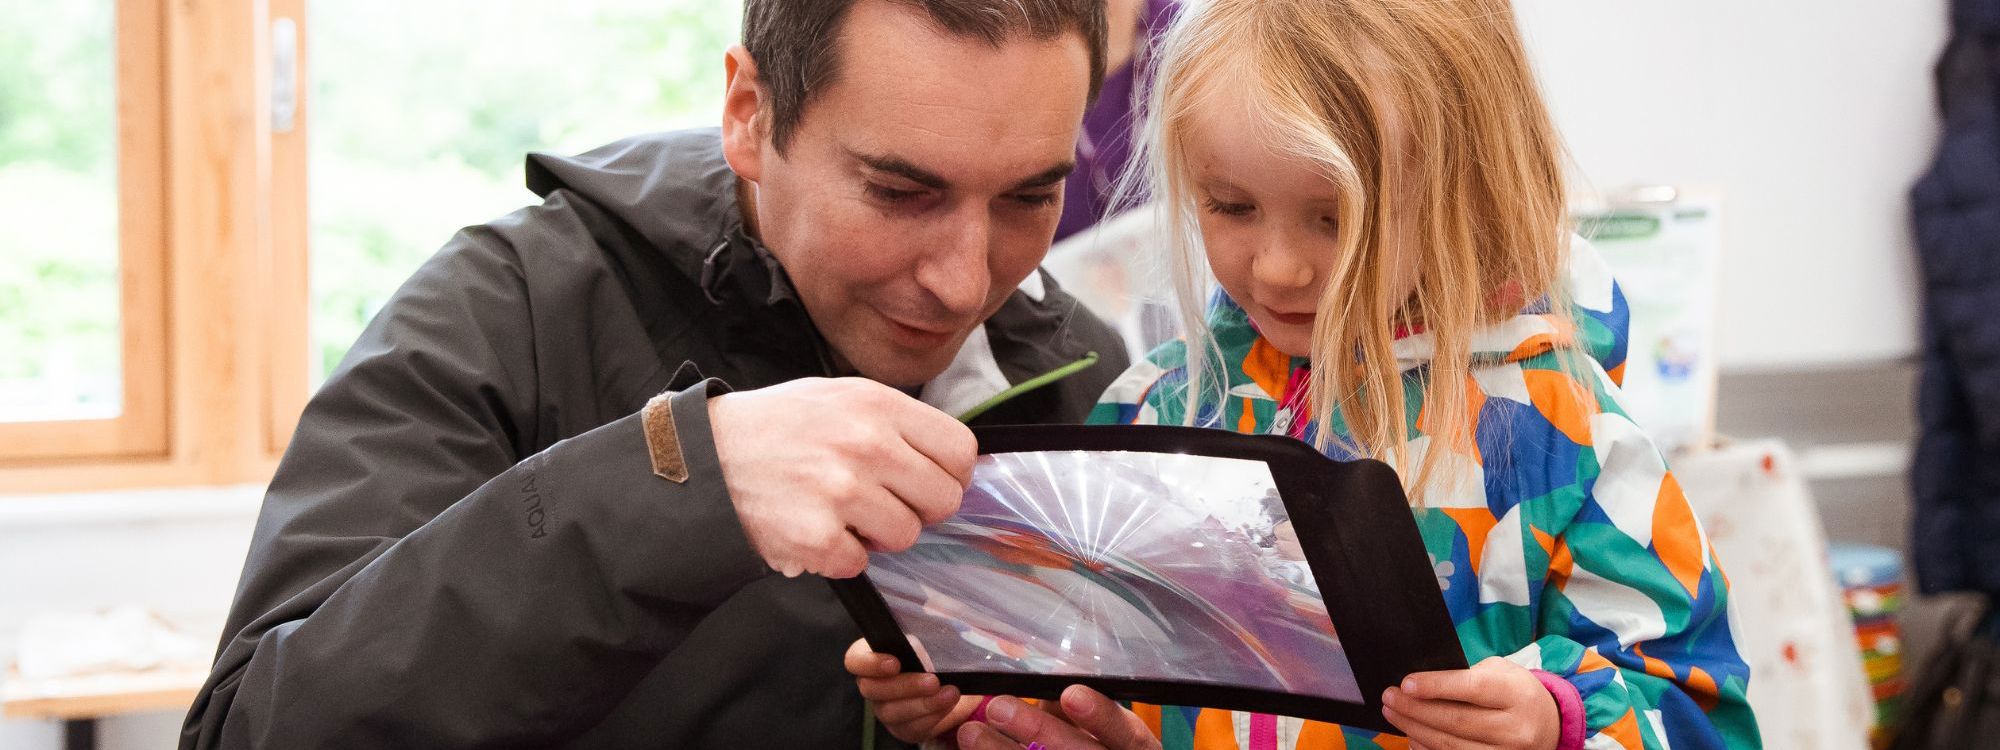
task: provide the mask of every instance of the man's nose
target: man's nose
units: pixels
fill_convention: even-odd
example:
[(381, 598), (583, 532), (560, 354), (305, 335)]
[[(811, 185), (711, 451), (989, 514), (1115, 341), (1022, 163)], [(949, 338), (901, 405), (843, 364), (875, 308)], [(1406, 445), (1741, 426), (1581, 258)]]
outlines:
[(950, 217), (950, 228), (940, 234), (938, 244), (918, 262), (917, 277), (919, 284), (936, 297), (945, 309), (954, 315), (965, 316), (975, 315), (984, 309), (990, 291), (991, 277), (989, 262), (994, 231), (991, 217), (985, 211), (969, 208)]

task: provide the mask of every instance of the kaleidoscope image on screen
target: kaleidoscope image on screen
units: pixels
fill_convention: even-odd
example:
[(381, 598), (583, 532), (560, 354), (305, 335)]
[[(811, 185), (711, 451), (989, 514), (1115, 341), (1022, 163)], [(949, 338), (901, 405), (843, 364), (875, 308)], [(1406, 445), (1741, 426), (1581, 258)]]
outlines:
[(916, 547), (903, 553), (873, 555), (868, 573), (929, 671), (1079, 675), (1239, 686), (1362, 703), (1360, 691), (1268, 468), (1263, 462), (1166, 453), (1065, 451), (982, 456), (958, 517), (925, 531)]

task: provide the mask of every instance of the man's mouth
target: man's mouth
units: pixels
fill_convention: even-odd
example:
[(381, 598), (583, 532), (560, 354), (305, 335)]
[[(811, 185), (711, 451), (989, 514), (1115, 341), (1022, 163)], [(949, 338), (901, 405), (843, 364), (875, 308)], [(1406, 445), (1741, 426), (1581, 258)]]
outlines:
[(888, 314), (882, 314), (883, 318), (889, 325), (893, 337), (898, 343), (911, 348), (932, 348), (944, 345), (961, 332), (961, 328), (933, 323), (913, 324)]

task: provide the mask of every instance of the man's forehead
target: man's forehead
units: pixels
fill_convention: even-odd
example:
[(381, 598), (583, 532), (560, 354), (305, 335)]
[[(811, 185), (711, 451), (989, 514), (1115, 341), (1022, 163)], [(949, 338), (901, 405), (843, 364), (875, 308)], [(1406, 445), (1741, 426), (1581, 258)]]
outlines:
[(996, 46), (976, 37), (952, 36), (923, 19), (921, 11), (905, 8), (890, 17), (871, 19), (862, 10), (891, 3), (862, 3), (843, 35), (839, 76), (802, 115), (802, 129), (826, 132), (844, 157), (893, 158), (955, 183), (1011, 185), (1068, 163), (1073, 156), (1089, 87), (1089, 59), (1086, 44), (1076, 35), (1041, 41), (1024, 35)]
[(821, 94), (836, 94), (850, 82), (870, 95), (894, 97), (898, 106), (916, 109), (981, 107), (1042, 109), (1057, 113), (1075, 112), (1079, 118), (1087, 105), (1090, 88), (1090, 51), (1084, 38), (1074, 33), (1042, 38), (1024, 32), (1008, 36), (996, 44), (977, 36), (954, 34), (935, 24), (918, 8), (897, 3), (865, 2), (856, 5), (837, 40), (837, 76), (825, 83)]

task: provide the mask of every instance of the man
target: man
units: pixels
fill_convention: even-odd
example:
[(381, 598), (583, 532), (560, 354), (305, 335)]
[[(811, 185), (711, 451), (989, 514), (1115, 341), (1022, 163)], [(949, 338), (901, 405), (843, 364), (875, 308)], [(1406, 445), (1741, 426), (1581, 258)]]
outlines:
[(575, 159), (532, 156), (528, 182), (546, 202), (460, 234), (400, 290), (312, 402), (268, 493), (215, 669), (185, 724), (182, 747), (857, 747), (864, 711), (840, 658), (857, 633), (821, 578), (859, 574), (870, 551), (907, 549), (923, 525), (952, 515), (975, 462), (975, 441), (953, 417), (1018, 382), (1098, 353), (1096, 368), (988, 411), (979, 422), (1077, 421), (1124, 364), (1117, 338), (1036, 270), (1058, 222), (1079, 124), (1104, 75), (1104, 17), (1096, 0), (748, 0), (743, 45), (730, 51), (722, 130), (628, 139)]

